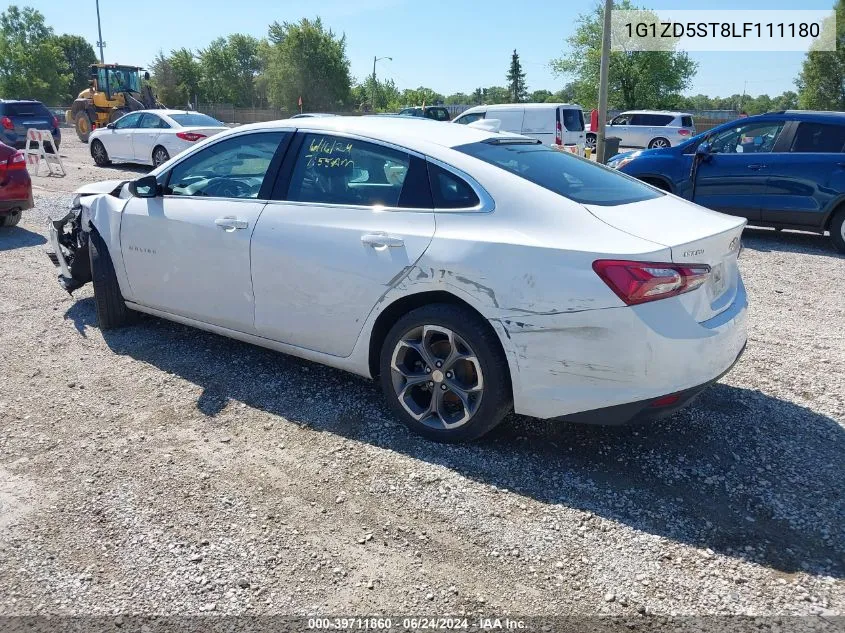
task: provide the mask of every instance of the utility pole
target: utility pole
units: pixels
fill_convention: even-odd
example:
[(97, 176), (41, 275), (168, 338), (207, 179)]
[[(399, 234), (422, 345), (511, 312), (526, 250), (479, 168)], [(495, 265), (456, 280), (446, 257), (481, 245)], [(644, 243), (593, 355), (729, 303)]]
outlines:
[(377, 84), (376, 81), (376, 62), (385, 59), (392, 61), (392, 57), (380, 57), (374, 56), (373, 67), (372, 81), (371, 100), (371, 106), (374, 112), (375, 110), (375, 100)]
[(96, 10), (97, 14), (98, 30), (99, 40), (97, 43), (100, 53), (100, 60), (101, 64), (104, 64), (104, 52), (103, 50), (106, 44), (103, 40), (102, 36), (101, 27), (99, 5), (99, 0), (96, 0)]
[(598, 127), (596, 140), (597, 162), (604, 164), (606, 160), (606, 130), (608, 87), (609, 61), (611, 44), (611, 15), (613, 0), (605, 0), (604, 17), (600, 71), (598, 115)]

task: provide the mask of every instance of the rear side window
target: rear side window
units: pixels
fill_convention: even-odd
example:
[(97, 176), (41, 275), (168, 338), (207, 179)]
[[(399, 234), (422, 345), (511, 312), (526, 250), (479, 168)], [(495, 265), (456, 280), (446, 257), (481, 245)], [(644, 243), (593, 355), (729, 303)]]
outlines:
[(428, 163), (428, 171), (434, 202), (435, 209), (450, 209), (471, 208), (480, 204), (480, 200), (470, 185), (460, 177), (432, 163)]
[(360, 140), (321, 134), (305, 134), (292, 173), (287, 199), (293, 201), (356, 206), (376, 206), (414, 208), (431, 208), (430, 193), (426, 185), (425, 162), (399, 150)]
[(652, 114), (640, 114), (635, 116), (636, 121), (637, 119), (636, 125), (652, 126), (666, 126), (674, 121), (674, 117), (670, 115)]
[(566, 130), (571, 131), (583, 131), (585, 128), (584, 124), (583, 111), (577, 109), (564, 108), (566, 109), (562, 109), (563, 123)]
[(485, 118), (485, 112), (477, 112), (463, 115), (458, 118), (454, 120), (454, 123), (463, 124), (468, 124), (476, 121)]
[(628, 176), (541, 144), (479, 142), (456, 147), (457, 150), (502, 169), (578, 203), (611, 206), (658, 198), (665, 195)]
[(450, 120), (448, 111), (444, 108), (431, 108), (427, 110), (426, 115), (429, 118), (434, 119), (440, 121), (446, 121)]
[(817, 153), (840, 153), (845, 151), (845, 126), (807, 122), (800, 122), (798, 126), (790, 151), (794, 152)]
[(691, 116), (682, 116), (681, 119), (681, 123), (682, 127), (688, 128), (692, 128), (693, 126), (693, 120)]
[(167, 115), (181, 126), (188, 127), (200, 126), (209, 127), (224, 127), (223, 123), (207, 115), (199, 113), (187, 113), (183, 114), (173, 114)]

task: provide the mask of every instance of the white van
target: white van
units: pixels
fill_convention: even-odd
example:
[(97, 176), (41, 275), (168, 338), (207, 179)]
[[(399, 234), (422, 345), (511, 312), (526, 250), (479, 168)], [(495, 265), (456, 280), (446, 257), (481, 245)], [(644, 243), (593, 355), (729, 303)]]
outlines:
[(484, 119), (495, 119), (501, 121), (500, 130), (517, 133), (541, 140), (546, 145), (577, 145), (581, 150), (585, 144), (585, 127), (582, 107), (576, 104), (550, 103), (525, 103), (523, 104), (506, 104), (475, 106), (463, 112), (451, 122), (458, 124), (467, 124)]

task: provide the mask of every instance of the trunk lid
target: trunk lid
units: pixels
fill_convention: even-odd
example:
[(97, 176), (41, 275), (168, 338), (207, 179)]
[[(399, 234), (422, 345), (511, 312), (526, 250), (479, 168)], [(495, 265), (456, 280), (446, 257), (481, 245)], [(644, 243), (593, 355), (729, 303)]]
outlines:
[(703, 287), (680, 296), (680, 301), (699, 322), (712, 318), (732, 305), (740, 284), (738, 259), (741, 235), (747, 221), (743, 218), (735, 217), (712, 211), (673, 196), (668, 195), (658, 198), (624, 205), (610, 206), (584, 205), (592, 214), (603, 222), (632, 235), (670, 248), (672, 262), (679, 264), (708, 264), (711, 268), (710, 278)]
[(176, 129), (177, 132), (184, 132), (200, 134), (210, 137), (229, 129), (226, 127), (210, 127), (188, 126), (184, 126)]

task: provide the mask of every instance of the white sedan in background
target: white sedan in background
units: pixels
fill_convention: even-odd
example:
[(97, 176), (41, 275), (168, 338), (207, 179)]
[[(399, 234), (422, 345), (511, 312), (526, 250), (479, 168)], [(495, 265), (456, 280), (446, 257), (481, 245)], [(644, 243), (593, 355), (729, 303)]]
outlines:
[(198, 141), (229, 129), (225, 124), (205, 114), (189, 111), (157, 109), (131, 112), (105, 127), (93, 131), (89, 138), (90, 152), (98, 166), (107, 166), (113, 161), (129, 162), (155, 166), (159, 166), (174, 156), (191, 147)]
[(540, 418), (614, 424), (665, 415), (679, 409), (733, 366), (746, 345), (747, 299), (737, 263), (745, 220), (705, 209), (612, 170), (520, 136), (406, 117), (325, 117), (246, 125), (206, 140), (141, 179), (94, 184), (79, 190), (72, 211), (49, 226), (60, 283), (70, 292), (93, 279), (97, 317), (102, 330), (126, 325), (141, 311), (380, 380), (390, 408), (410, 429), (441, 442), (476, 439), (497, 425), (510, 410)]

